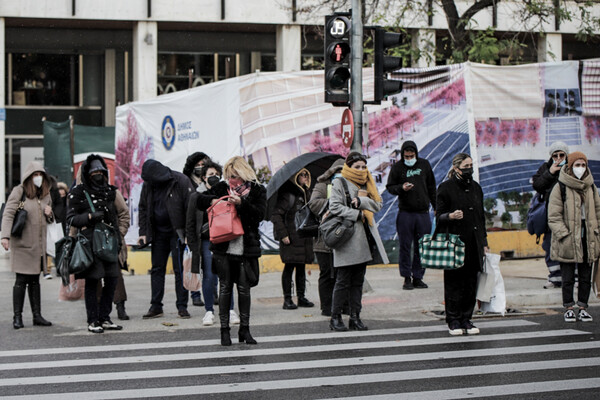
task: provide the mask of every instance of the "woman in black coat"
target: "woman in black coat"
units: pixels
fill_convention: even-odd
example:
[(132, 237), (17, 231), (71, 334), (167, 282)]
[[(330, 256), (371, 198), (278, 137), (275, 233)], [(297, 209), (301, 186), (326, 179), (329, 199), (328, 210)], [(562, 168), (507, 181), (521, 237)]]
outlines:
[[(108, 184), (108, 171), (104, 160), (100, 155), (91, 154), (81, 166), (81, 183), (74, 187), (68, 196), (67, 203), (67, 222), (73, 227), (77, 228), (91, 243), (94, 227), (98, 222), (102, 222), (113, 227), (120, 243), (117, 212), (115, 207), (116, 187)], [(110, 318), (112, 304), (118, 277), (121, 274), (118, 261), (112, 262), (105, 261), (94, 255), (92, 265), (83, 273), (76, 275), (76, 279), (85, 279), (85, 302), (87, 315), (88, 331), (95, 333), (101, 333), (105, 330), (119, 330), (123, 327), (113, 323)], [(101, 291), (99, 302), (97, 292), (100, 279), (104, 284)], [(94, 212), (90, 204), (90, 200), (94, 206)], [(87, 199), (86, 192), (91, 199)], [(120, 249), (115, 249), (117, 254)]]
[(250, 308), (251, 304), (250, 287), (257, 282), (250, 282), (249, 271), (258, 271), (258, 259), (261, 255), (259, 224), (264, 218), (266, 207), (266, 189), (257, 181), (256, 174), (250, 166), (242, 157), (236, 156), (227, 161), (223, 169), (226, 182), (220, 182), (204, 193), (200, 194), (197, 203), (198, 209), (205, 211), (212, 205), (216, 204), (221, 197), (230, 196), (226, 201), (234, 204), (245, 234), (232, 240), (221, 243), (211, 243), (211, 249), (213, 253), (213, 267), (218, 274), (220, 290), (219, 297), (219, 313), (221, 328), (221, 346), (231, 346), (229, 321), (231, 296), (234, 283), (237, 284), (240, 324), (238, 335), (239, 341), (251, 344), (257, 343), (251, 335), (249, 329)]
[(478, 334), (480, 330), (472, 324), (471, 320), (476, 300), (477, 276), (482, 267), (485, 254), (488, 250), (487, 245), (487, 237), (483, 207), (483, 193), (479, 184), (472, 179), (473, 166), (471, 157), (465, 153), (459, 153), (452, 159), (452, 167), (448, 174), (448, 179), (439, 185), (437, 192), (437, 231), (458, 234), (465, 245), (465, 255), (464, 266), (455, 270), (444, 270), (444, 291), (446, 320), (451, 335)]
[[(274, 238), (279, 241), (281, 261), (285, 264), (282, 274), (282, 286), (284, 297), (283, 309), (296, 309), (300, 307), (312, 307), (315, 305), (305, 297), (306, 283), (305, 265), (314, 261), (314, 255), (312, 245), (313, 237), (300, 237), (296, 231), (295, 222), (295, 213), (307, 204), (311, 194), (311, 177), (309, 171), (303, 168), (279, 190), (276, 206), (272, 216)], [(296, 291), (298, 299), (298, 306), (292, 301), (292, 275), (295, 268), (296, 272)]]

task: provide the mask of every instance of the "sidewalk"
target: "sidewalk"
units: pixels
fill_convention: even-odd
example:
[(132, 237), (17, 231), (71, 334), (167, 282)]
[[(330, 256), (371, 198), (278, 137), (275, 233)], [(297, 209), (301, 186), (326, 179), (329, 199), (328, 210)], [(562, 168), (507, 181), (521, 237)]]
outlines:
[[(403, 281), (400, 277), (396, 265), (385, 268), (368, 268), (366, 277), (369, 287), (364, 295), (362, 317), (366, 320), (430, 321), (441, 319), (435, 312), (443, 311), (443, 271), (427, 270), (424, 280), (430, 289), (406, 291), (401, 289)], [(543, 260), (539, 259), (509, 260), (500, 262), (506, 290), (507, 308), (527, 312), (548, 312), (550, 308), (560, 308), (562, 303), (560, 289), (542, 289), (548, 274)], [(204, 307), (195, 307), (190, 304), (188, 309), (192, 316), (191, 320), (178, 319), (175, 306), (174, 275), (168, 275), (166, 281), (164, 317), (151, 320), (142, 320), (141, 316), (148, 310), (150, 295), (150, 275), (124, 275), (129, 300), (125, 305), (132, 320), (122, 322), (128, 332), (183, 329), (189, 328), (218, 329), (218, 323), (211, 327), (201, 327), (201, 320), (204, 314)], [(288, 310), (282, 310), (281, 272), (262, 273), (259, 285), (252, 289), (251, 325), (266, 325), (301, 322), (322, 322), (326, 327), (328, 318), (320, 315), (317, 286), (318, 271), (307, 272), (307, 297), (316, 304), (315, 308)], [(51, 280), (41, 279), (44, 317), (53, 322), (65, 334), (78, 334), (86, 328), (84, 300), (73, 302), (58, 302), (60, 279), (55, 277)], [(0, 302), (5, 305), (0, 309), (0, 318), (5, 324), (12, 320), (12, 287), (14, 283), (14, 275), (10, 270), (8, 257), (0, 257), (0, 283), (4, 289), (0, 293)], [(31, 313), (28, 303), (24, 311), (25, 327), (31, 327)], [(599, 305), (599, 301), (592, 292), (590, 299), (590, 305)], [(113, 311), (113, 320), (116, 320), (116, 311)]]

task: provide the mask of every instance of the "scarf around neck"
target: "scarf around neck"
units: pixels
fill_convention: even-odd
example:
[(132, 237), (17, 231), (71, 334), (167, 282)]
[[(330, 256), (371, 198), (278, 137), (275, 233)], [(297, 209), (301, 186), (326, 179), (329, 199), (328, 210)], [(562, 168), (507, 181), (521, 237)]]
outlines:
[[(342, 177), (346, 179), (359, 187), (366, 186), (368, 197), (380, 203), (382, 200), (379, 194), (373, 178), (371, 174), (368, 170), (359, 170), (353, 169), (344, 164), (342, 171)], [(362, 210), (370, 226), (374, 226), (373, 217), (373, 212), (368, 210)]]

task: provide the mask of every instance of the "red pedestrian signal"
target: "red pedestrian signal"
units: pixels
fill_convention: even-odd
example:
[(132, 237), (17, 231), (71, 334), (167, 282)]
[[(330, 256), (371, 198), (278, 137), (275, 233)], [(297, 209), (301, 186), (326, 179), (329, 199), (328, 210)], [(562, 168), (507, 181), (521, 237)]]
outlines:
[(351, 78), (350, 65), (350, 57), (351, 49), (350, 36), (351, 25), (349, 13), (338, 13), (338, 14), (326, 16), (325, 21), (325, 44), (324, 48), (325, 52), (325, 80), (324, 84), (325, 92), (325, 102), (331, 103), (335, 106), (347, 106), (350, 101), (350, 82)]

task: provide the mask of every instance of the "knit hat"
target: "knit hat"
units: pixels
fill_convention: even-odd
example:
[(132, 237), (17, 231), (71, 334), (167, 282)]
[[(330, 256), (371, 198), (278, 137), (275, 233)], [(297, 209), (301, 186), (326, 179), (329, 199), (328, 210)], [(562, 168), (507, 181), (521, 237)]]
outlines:
[(551, 144), (549, 150), (549, 155), (551, 156), (556, 152), (561, 150), (567, 154), (569, 153), (569, 148), (567, 144), (561, 141), (556, 141)]
[(568, 166), (569, 170), (572, 170), (572, 167), (575, 162), (575, 161), (583, 159), (585, 162), (587, 167), (588, 161), (587, 157), (581, 152), (577, 151), (572, 153), (568, 154)]

